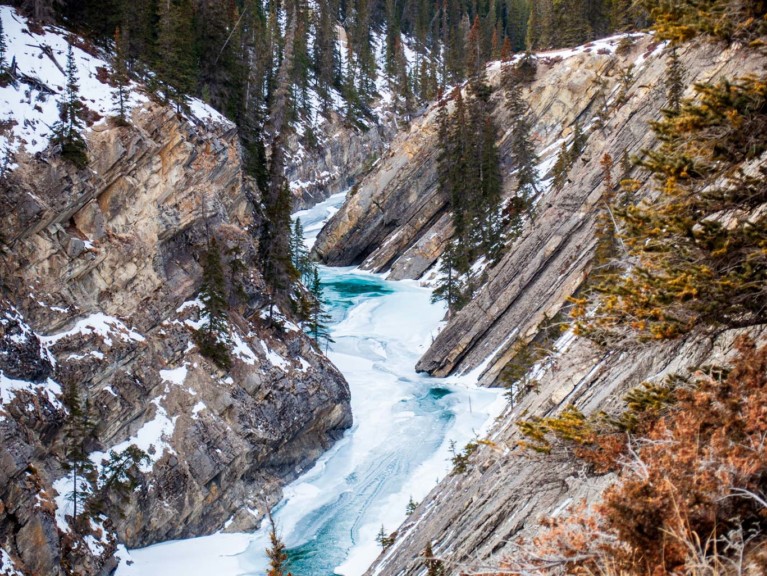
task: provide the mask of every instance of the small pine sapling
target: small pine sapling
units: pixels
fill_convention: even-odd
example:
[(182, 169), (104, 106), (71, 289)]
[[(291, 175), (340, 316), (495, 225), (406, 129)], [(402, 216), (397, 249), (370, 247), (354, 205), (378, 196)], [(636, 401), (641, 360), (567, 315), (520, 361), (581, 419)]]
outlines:
[(118, 125), (125, 126), (128, 124), (127, 117), (127, 111), (128, 101), (130, 93), (129, 89), (130, 79), (128, 74), (126, 58), (127, 46), (127, 36), (123, 34), (119, 26), (115, 31), (114, 37), (115, 53), (113, 61), (113, 69), (112, 80), (116, 90), (112, 93), (113, 109)]
[(52, 126), (51, 143), (59, 147), (62, 156), (70, 161), (79, 168), (84, 168), (88, 161), (86, 143), (82, 135), (85, 127), (82, 119), (85, 108), (79, 97), (79, 89), (76, 64), (71, 43), (69, 44), (67, 54), (66, 74), (67, 80), (65, 91), (59, 104), (60, 119)]

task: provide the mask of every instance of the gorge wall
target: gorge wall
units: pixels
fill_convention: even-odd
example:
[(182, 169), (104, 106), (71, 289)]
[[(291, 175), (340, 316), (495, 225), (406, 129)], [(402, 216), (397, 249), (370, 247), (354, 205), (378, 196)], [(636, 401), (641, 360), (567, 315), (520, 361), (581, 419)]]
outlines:
[[(416, 367), (437, 377), (478, 370), (480, 384), (503, 385), (504, 368), (515, 367), (521, 347), (534, 339), (580, 287), (590, 270), (597, 241), (598, 218), (603, 192), (604, 167), (599, 162), (606, 152), (617, 161), (626, 154), (636, 156), (658, 144), (649, 123), (660, 118), (667, 101), (664, 83), (667, 53), (651, 36), (641, 36), (629, 50), (616, 54), (618, 39), (600, 41), (580, 49), (539, 54), (537, 77), (524, 91), (535, 118), (534, 134), (543, 191), (534, 201), (534, 213), (495, 266), (485, 266), (485, 282), (470, 303), (450, 317)], [(523, 437), (515, 424), (519, 419), (555, 415), (571, 403), (585, 414), (620, 412), (625, 392), (646, 380), (659, 381), (669, 374), (685, 373), (689, 368), (727, 360), (738, 332), (730, 330), (714, 338), (693, 336), (683, 340), (610, 351), (568, 331), (551, 345), (551, 356), (525, 368), (531, 389), (508, 408), (486, 440), (469, 459), (467, 471), (444, 479), (399, 529), (395, 539), (366, 574), (413, 575), (425, 573), (424, 552), (428, 544), (449, 573), (496, 573), (502, 558), (515, 554), (518, 538), (538, 535), (543, 521), (560, 516), (580, 502), (596, 502), (615, 475), (595, 475), (566, 448), (542, 456), (518, 447)], [(408, 132), (399, 135), (386, 156), (321, 233), (314, 251), (328, 265), (355, 265), (396, 278), (418, 278), (432, 283), (434, 266), (452, 233), (448, 202), (437, 190), (437, 111), (434, 106)], [(728, 47), (702, 42), (685, 45), (679, 52), (686, 72), (685, 85), (762, 72), (763, 56), (736, 44)], [(569, 171), (567, 183), (559, 190), (551, 188), (551, 170), (562, 142), (572, 138), (575, 121), (588, 130), (599, 112), (600, 90), (605, 90), (610, 111), (603, 128), (590, 130), (584, 152)], [(509, 160), (509, 119), (501, 91), (496, 91), (495, 121), (502, 130), (498, 140), (507, 197), (514, 190), (515, 180)], [(647, 198), (653, 195), (649, 174), (633, 167), (626, 176), (637, 179)], [(501, 70), (497, 64), (488, 68), (490, 82), (498, 88)], [(763, 155), (744, 168), (748, 173), (765, 162)], [(751, 332), (758, 340), (766, 337), (762, 327)], [(634, 78), (625, 82), (629, 66)]]
[[(545, 316), (551, 319), (588, 273), (595, 244), (595, 229), (599, 202), (603, 194), (601, 157), (607, 152), (617, 163), (624, 155), (637, 156), (657, 142), (648, 122), (659, 119), (667, 100), (663, 80), (667, 60), (662, 47), (649, 36), (639, 36), (629, 51), (616, 52), (619, 39), (606, 39), (577, 49), (539, 54), (537, 77), (523, 93), (535, 118), (534, 139), (539, 158), (543, 192), (534, 199), (534, 220), (527, 218), (520, 236), (509, 243), (502, 259), (493, 267), (486, 267), (486, 280), (470, 304), (452, 317), (416, 367), (435, 376), (469, 372), (483, 365), (481, 383), (493, 384), (512, 355), (515, 342), (532, 340)], [(434, 105), (407, 132), (399, 135), (382, 161), (321, 232), (314, 249), (318, 257), (329, 265), (359, 264), (363, 269), (386, 273), (390, 279), (411, 278), (429, 280), (432, 271), (452, 233), (448, 202), (437, 189), (437, 109)], [(703, 43), (685, 46), (680, 52), (688, 84), (737, 76), (762, 69), (760, 55), (735, 45), (729, 48)], [(612, 109), (603, 129), (590, 131), (584, 152), (568, 174), (568, 184), (558, 191), (551, 188), (551, 171), (562, 142), (571, 139), (576, 120), (583, 128), (592, 125), (598, 113), (598, 93), (605, 92)], [(501, 132), (498, 140), (506, 195), (511, 195), (516, 184), (509, 158), (511, 133), (502, 90), (496, 90), (495, 121)], [(621, 76), (631, 67), (633, 79), (623, 90), (621, 105), (614, 104), (621, 87)], [(498, 89), (501, 77), (499, 64), (488, 67), (489, 82)], [(634, 168), (627, 175), (646, 184), (649, 174)]]
[[(82, 171), (47, 149), (31, 154), (22, 146), (0, 182), (2, 310), (0, 320), (0, 565), (5, 574), (108, 574), (114, 569), (117, 540), (130, 547), (218, 531), (254, 529), (269, 506), (279, 500), (281, 487), (314, 462), (351, 424), (348, 384), (307, 335), (283, 313), (268, 321), (266, 287), (257, 265), (258, 190), (243, 174), (235, 126), (195, 101), (191, 113), (181, 117), (169, 106), (145, 99), (131, 110), (128, 127), (106, 120), (93, 125), (86, 134), (90, 163)], [(74, 387), (86, 402), (93, 427), (85, 447), (97, 469), (112, 449), (119, 453), (134, 443), (150, 456), (140, 467), (138, 483), (124, 502), (112, 493), (106, 499), (106, 513), (76, 527), (71, 500), (72, 476), (64, 470), (70, 413), (62, 403), (62, 393)], [(214, 243), (219, 248), (227, 287), (230, 370), (222, 369), (201, 354), (194, 333), (203, 323), (203, 304), (197, 297), (202, 281), (202, 254)]]

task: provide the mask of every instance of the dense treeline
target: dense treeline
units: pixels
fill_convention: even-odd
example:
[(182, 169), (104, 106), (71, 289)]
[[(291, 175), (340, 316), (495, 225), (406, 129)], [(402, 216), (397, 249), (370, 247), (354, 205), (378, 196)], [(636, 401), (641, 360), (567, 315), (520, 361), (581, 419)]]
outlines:
[[(405, 118), (421, 103), (434, 99), (447, 87), (470, 77), (472, 87), (461, 136), (461, 163), (472, 176), (466, 189), (450, 193), (457, 219), (474, 230), (468, 253), (460, 254), (456, 266), (464, 272), (478, 255), (495, 256), (501, 241), (497, 210), (500, 199), (500, 179), (488, 87), (481, 76), (486, 62), (517, 51), (580, 43), (615, 30), (642, 24), (630, 3), (613, 0), (578, 2), (571, 0), (322, 0), (316, 3), (288, 0), (17, 0), (18, 6), (39, 23), (63, 22), (115, 54), (113, 83), (124, 87), (131, 75), (141, 77), (156, 94), (183, 112), (188, 94), (200, 97), (239, 125), (246, 171), (254, 177), (262, 194), (257, 216), (261, 264), (270, 285), (269, 304), (287, 304), (300, 274), (292, 263), (289, 249), (291, 198), (284, 176), (284, 132), (302, 118), (309, 127), (312, 113), (328, 113), (332, 107), (361, 126), (372, 120), (371, 105), (385, 88), (392, 93), (395, 109)], [(123, 100), (115, 106), (120, 123), (126, 122)], [(313, 137), (310, 126), (305, 138)], [(458, 230), (463, 242), (466, 232)]]
[(477, 65), (513, 52), (574, 45), (618, 31), (645, 25), (647, 12), (628, 0), (434, 0), (325, 0), (315, 3), (290, 0), (30, 0), (16, 0), (22, 9), (41, 22), (61, 19), (102, 43), (111, 42), (118, 28), (126, 45), (126, 57), (133, 71), (149, 66), (169, 97), (184, 93), (200, 96), (235, 121), (251, 128), (262, 127), (274, 92), (276, 71), (284, 58), (288, 18), (295, 17), (296, 25), (290, 48), (293, 53), (290, 75), (294, 114), (310, 105), (310, 90), (315, 90), (325, 111), (332, 105), (334, 89), (344, 101), (350, 117), (365, 117), (383, 78), (405, 111), (436, 97), (440, 89), (470, 77)]

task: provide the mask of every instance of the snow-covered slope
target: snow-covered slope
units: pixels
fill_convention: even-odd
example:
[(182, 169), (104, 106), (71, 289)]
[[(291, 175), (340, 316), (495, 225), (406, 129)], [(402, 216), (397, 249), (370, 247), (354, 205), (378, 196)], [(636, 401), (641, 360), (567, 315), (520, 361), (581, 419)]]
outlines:
[[(107, 55), (99, 54), (96, 48), (84, 40), (60, 28), (47, 26), (43, 28), (32, 25), (12, 7), (0, 5), (0, 14), (8, 48), (6, 58), (15, 78), (10, 84), (0, 87), (0, 166), (5, 157), (21, 150), (31, 154), (42, 151), (48, 146), (52, 127), (59, 117), (59, 103), (67, 81), (65, 72), (68, 46), (72, 44), (81, 100), (86, 107), (87, 122), (90, 129), (96, 129), (114, 115), (116, 87), (110, 85), (111, 64)], [(190, 99), (190, 117), (202, 122), (229, 123), (223, 116), (199, 100)], [(147, 102), (149, 97), (143, 86), (134, 82), (131, 86), (127, 106), (129, 110)]]

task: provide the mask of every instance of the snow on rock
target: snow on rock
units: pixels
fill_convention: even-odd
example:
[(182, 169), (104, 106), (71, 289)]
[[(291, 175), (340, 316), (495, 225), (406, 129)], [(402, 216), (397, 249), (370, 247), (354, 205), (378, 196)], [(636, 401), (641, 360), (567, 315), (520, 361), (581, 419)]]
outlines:
[(123, 442), (112, 447), (107, 451), (90, 453), (89, 458), (94, 464), (99, 465), (103, 460), (108, 458), (109, 451), (121, 452), (134, 444), (149, 455), (149, 462), (142, 462), (139, 468), (142, 472), (147, 473), (151, 471), (154, 465), (163, 455), (166, 451), (175, 455), (175, 451), (170, 444), (169, 441), (173, 434), (178, 416), (169, 417), (167, 410), (161, 405), (164, 395), (151, 401), (156, 407), (156, 413), (154, 418), (146, 423), (132, 436)]
[(261, 339), (261, 346), (264, 351), (269, 362), (274, 366), (279, 367), (282, 371), (287, 371), (290, 365), (284, 358), (277, 353), (270, 349), (266, 343)]
[(8, 553), (2, 548), (0, 548), (0, 576), (24, 576), (22, 572), (16, 567), (12, 559)]
[(257, 361), (257, 357), (253, 351), (243, 339), (236, 330), (232, 330), (232, 342), (233, 344), (232, 353), (248, 365), (255, 365)]
[(73, 482), (72, 476), (67, 475), (54, 482), (52, 486), (57, 495), (55, 496), (54, 500), (56, 504), (55, 519), (59, 530), (66, 534), (70, 529), (66, 516), (72, 516), (74, 509), (74, 503), (69, 497), (72, 492)]
[(179, 367), (174, 369), (159, 370), (160, 377), (165, 381), (179, 386), (183, 386), (185, 380), (188, 372), (186, 365), (183, 365)]
[(206, 409), (207, 409), (207, 407), (205, 403), (201, 401), (198, 401), (192, 409), (192, 416), (196, 418), (199, 413), (200, 412)]
[(301, 367), (297, 370), (300, 372), (305, 373), (311, 368), (311, 364), (302, 357), (298, 357)]
[(0, 370), (0, 405), (4, 405), (10, 403), (13, 399), (16, 393), (22, 390), (37, 394), (41, 393), (46, 395), (50, 403), (58, 408), (62, 406), (58, 398), (63, 393), (60, 384), (49, 378), (44, 383), (34, 383), (22, 380), (17, 380), (8, 377)]
[(12, 326), (19, 330), (19, 333), (13, 333), (5, 335), (13, 344), (22, 345), (32, 343), (37, 338), (39, 342), (39, 355), (41, 359), (46, 360), (53, 366), (56, 362), (54, 356), (40, 338), (25, 321), (20, 312), (14, 307), (4, 311), (0, 319), (0, 324), (5, 328)]
[(97, 312), (77, 321), (74, 327), (67, 331), (56, 334), (39, 337), (46, 345), (53, 345), (63, 339), (80, 334), (86, 335), (91, 334), (99, 335), (107, 346), (111, 347), (113, 343), (112, 337), (116, 337), (125, 342), (131, 341), (142, 342), (145, 340), (143, 336), (126, 326), (123, 322), (116, 318), (105, 314), (101, 312)]
[[(12, 123), (12, 130), (0, 134), (0, 164), (6, 156), (22, 149), (32, 154), (43, 150), (48, 146), (51, 135), (51, 128), (59, 118), (58, 102), (65, 89), (66, 81), (65, 69), (70, 33), (57, 27), (47, 26), (40, 32), (29, 26), (25, 18), (10, 6), (0, 6), (0, 12), (7, 45), (6, 61), (15, 59), (17, 67), (16, 82), (0, 88), (0, 123)], [(95, 125), (103, 123), (105, 118), (115, 115), (114, 96), (117, 90), (106, 82), (111, 68), (107, 55), (97, 56), (77, 47), (86, 45), (85, 41), (75, 38), (73, 48), (81, 100), (96, 120)], [(227, 125), (233, 125), (208, 105), (196, 99), (189, 99), (188, 103), (191, 119)], [(132, 82), (127, 105), (128, 110), (148, 102), (145, 86)], [(12, 162), (8, 167), (14, 169)]]

